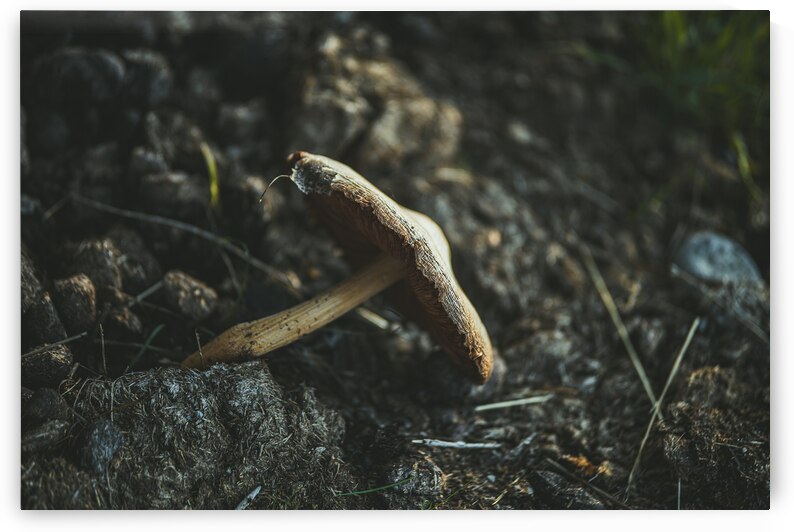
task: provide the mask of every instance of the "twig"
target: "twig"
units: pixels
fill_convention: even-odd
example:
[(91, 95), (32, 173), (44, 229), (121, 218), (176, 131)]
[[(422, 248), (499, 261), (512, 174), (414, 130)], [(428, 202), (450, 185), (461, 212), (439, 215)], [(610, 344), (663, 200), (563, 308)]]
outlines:
[(382, 491), (388, 489), (401, 485), (413, 479), (413, 475), (409, 475), (409, 476), (401, 480), (394, 483), (369, 489), (338, 494), (335, 495), (339, 497), (359, 495)]
[(628, 498), (636, 472), (641, 462), (642, 453), (647, 442), (655, 421), (661, 408), (662, 403), (671, 384), (680, 367), (684, 355), (687, 351), (690, 345), (696, 331), (700, 323), (700, 318), (698, 317), (693, 321), (686, 338), (675, 360), (659, 399), (654, 405), (653, 413), (647, 427), (636, 458), (630, 473), (628, 479), (624, 500)]
[(253, 501), (257, 497), (261, 490), (261, 484), (252, 490), (237, 506), (235, 510), (245, 510)]
[(535, 396), (526, 398), (486, 404), (475, 407), (474, 411), (477, 412), (523, 405), (545, 403), (554, 397), (554, 394), (547, 394), (545, 395)]
[(198, 329), (194, 330), (197, 346), (197, 347), (202, 365), (203, 368), (204, 366), (204, 362), (203, 353), (201, 348), (201, 344), (199, 336)]
[(50, 349), (57, 346), (79, 339), (87, 335), (89, 333), (86, 331), (78, 334), (58, 341), (51, 344), (46, 344), (23, 354), (22, 357), (28, 357)]
[(570, 480), (572, 480), (587, 488), (617, 506), (623, 509), (631, 509), (625, 504), (612, 495), (572, 473), (563, 466), (550, 458), (545, 458), (546, 462), (554, 468), (558, 472)]
[(418, 439), (416, 440), (412, 440), (412, 443), (417, 444), (421, 444), (432, 447), (463, 449), (494, 449), (501, 448), (501, 444), (497, 443), (470, 443), (459, 441), (452, 442), (432, 439)]
[(652, 405), (656, 404), (656, 398), (647, 375), (636, 351), (630, 339), (628, 331), (620, 316), (618, 309), (596, 264), (589, 249), (585, 244), (580, 243), (580, 251), (585, 265), (589, 272), (601, 299), (611, 318), (620, 338), (641, 381), (647, 395)]
[(103, 366), (103, 372), (105, 377), (109, 376), (108, 375), (106, 359), (105, 343), (103, 326), (100, 322), (99, 327), (101, 350), (101, 354)]
[(157, 291), (162, 287), (163, 283), (162, 279), (154, 284), (138, 294), (136, 297), (129, 301), (126, 305), (127, 308), (131, 308), (133, 306), (142, 302), (146, 298)]
[[(140, 349), (146, 344), (137, 342), (128, 342), (112, 340), (105, 339), (104, 343), (109, 346), (113, 346), (135, 348)], [(175, 353), (173, 351), (168, 349), (152, 345), (148, 345), (147, 348), (150, 351), (169, 355), (173, 355)], [(99, 343), (99, 340), (94, 340), (94, 343)]]
[(189, 233), (209, 241), (219, 246), (245, 262), (276, 279), (290, 289), (293, 293), (297, 292), (296, 288), (286, 275), (252, 256), (222, 237), (193, 225), (180, 221), (161, 216), (123, 209), (92, 200), (75, 194), (71, 197), (78, 202), (100, 211), (119, 216), (144, 222), (167, 226)]
[(61, 209), (66, 203), (69, 199), (68, 195), (62, 198), (56, 202), (48, 209), (43, 214), (40, 221), (44, 222), (46, 221)]
[(154, 329), (148, 336), (138, 352), (129, 363), (126, 367), (124, 371), (125, 374), (138, 362), (149, 348), (150, 344), (159, 333), (165, 326), (164, 324), (158, 324)]

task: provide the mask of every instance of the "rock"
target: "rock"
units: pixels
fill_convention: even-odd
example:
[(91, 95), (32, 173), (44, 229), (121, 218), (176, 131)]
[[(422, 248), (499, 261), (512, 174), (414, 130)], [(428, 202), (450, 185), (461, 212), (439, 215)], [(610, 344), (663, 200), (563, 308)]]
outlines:
[(218, 104), (223, 99), (223, 94), (215, 72), (199, 67), (191, 69), (187, 77), (186, 87), (184, 95), (183, 108), (192, 116), (196, 117), (201, 120), (209, 120), (215, 116)]
[(130, 294), (137, 294), (152, 286), (162, 277), (162, 271), (159, 262), (149, 251), (140, 235), (134, 231), (121, 226), (115, 226), (105, 236), (113, 241), (120, 253), (117, 262), (121, 273), (123, 290)]
[(30, 307), (23, 315), (23, 337), (26, 345), (40, 345), (46, 343), (53, 343), (66, 338), (66, 332), (48, 291), (41, 292), (39, 300)]
[(105, 238), (103, 239), (94, 239), (83, 241), (78, 247), (71, 262), (69, 271), (75, 274), (84, 274), (90, 278), (96, 290), (99, 304), (103, 305), (107, 302), (115, 300), (115, 292), (120, 290), (122, 286), (122, 277), (118, 262), (121, 253), (111, 239)]
[(67, 421), (54, 419), (37, 426), (25, 432), (22, 437), (21, 447), (22, 453), (31, 453), (43, 451), (54, 447), (66, 439), (70, 425)]
[(201, 130), (181, 112), (160, 110), (160, 111), (147, 113), (143, 122), (144, 133), (148, 146), (160, 154), (170, 168), (198, 173), (201, 172), (206, 173), (206, 165), (200, 147), (205, 140)]
[(43, 106), (39, 108), (33, 108), (30, 113), (28, 131), (27, 136), (31, 153), (35, 156), (49, 156), (63, 152), (70, 144), (72, 140), (71, 128), (64, 115), (57, 111)]
[(158, 53), (148, 50), (131, 50), (123, 52), (122, 56), (126, 65), (126, 73), (123, 84), (123, 92), (126, 100), (134, 105), (146, 108), (155, 106), (167, 99), (170, 94), (173, 81), (173, 75), (165, 57)]
[(108, 312), (103, 325), (105, 336), (118, 340), (136, 341), (141, 336), (143, 329), (143, 325), (139, 317), (125, 304), (120, 304), (111, 308)]
[(27, 387), (33, 389), (44, 387), (56, 387), (69, 373), (73, 360), (72, 351), (65, 345), (61, 344), (33, 354), (22, 356), (22, 384)]
[(215, 290), (198, 280), (178, 270), (171, 270), (163, 278), (163, 295), (169, 307), (195, 322), (200, 322), (207, 318), (213, 311), (216, 305), (218, 297)]
[(168, 173), (151, 174), (144, 177), (141, 184), (141, 200), (150, 212), (164, 216), (180, 219), (188, 219), (201, 216), (209, 205), (210, 194), (208, 181), (204, 179), (181, 172), (166, 172)]
[(42, 287), (39, 281), (35, 270), (35, 266), (31, 257), (23, 247), (21, 258), (21, 304), (23, 315), (38, 300), (42, 291)]
[(20, 196), (20, 212), (23, 217), (38, 214), (40, 215), (43, 211), (41, 203), (38, 199), (35, 198), (23, 193)]
[(24, 426), (34, 427), (51, 420), (60, 420), (64, 421), (68, 419), (69, 410), (66, 402), (56, 389), (50, 388), (40, 388), (33, 393), (24, 408), (22, 417)]
[[(113, 203), (124, 184), (123, 180), (125, 173), (121, 164), (118, 144), (114, 142), (105, 142), (91, 147), (84, 152), (73, 168), (74, 179), (73, 186), (77, 187), (80, 193), (88, 197), (102, 202)], [(75, 213), (84, 218), (88, 215), (95, 217), (99, 214), (92, 210), (85, 213), (81, 210), (75, 209)]]
[(421, 168), (441, 164), (449, 160), (457, 150), (462, 127), (462, 116), (454, 106), (428, 98), (410, 73), (386, 55), (387, 44), (372, 48), (371, 43), (386, 40), (382, 35), (359, 31), (355, 35), (343, 37), (330, 33), (320, 43), (316, 65), (305, 80), (300, 109), (293, 123), (296, 131), (290, 147), (321, 153), (331, 157), (343, 157), (359, 171), (389, 171), (408, 166)]
[(93, 105), (110, 103), (116, 99), (125, 76), (124, 64), (115, 54), (102, 50), (88, 50), (80, 48), (64, 48), (38, 61), (34, 68), (34, 90), (40, 99), (49, 103), (66, 107), (74, 105), (87, 107)]
[(133, 149), (128, 167), (128, 173), (136, 184), (147, 174), (156, 174), (168, 172), (168, 166), (162, 154), (150, 148), (143, 146), (137, 146)]
[(81, 464), (88, 469), (92, 470), (96, 475), (103, 475), (107, 469), (110, 461), (116, 453), (124, 444), (124, 436), (117, 426), (111, 421), (107, 419), (104, 419), (91, 423), (86, 430), (84, 442), (81, 452)]
[(218, 113), (218, 129), (225, 143), (240, 142), (249, 142), (262, 134), (266, 130), (267, 122), (267, 115), (263, 100), (254, 100), (244, 104), (222, 104)]
[(762, 283), (763, 279), (755, 262), (746, 250), (737, 242), (727, 237), (711, 231), (703, 231), (692, 234), (688, 237), (675, 253), (674, 265), (699, 280), (709, 283), (734, 283), (748, 281)]
[(29, 388), (22, 386), (21, 393), (21, 401), (23, 412), (32, 397), (35, 392)]
[(66, 338), (66, 332), (49, 293), (44, 290), (37, 276), (33, 261), (23, 248), (21, 259), (21, 289), (23, 346), (36, 346), (44, 344), (53, 343)]
[(747, 328), (768, 342), (770, 318), (769, 289), (751, 256), (740, 244), (722, 235), (707, 231), (690, 235), (676, 252), (672, 272), (678, 282), (678, 295), (700, 307), (700, 311), (714, 318), (714, 323), (718, 328), (729, 329), (736, 327)]
[(72, 336), (88, 330), (92, 327), (96, 319), (96, 291), (93, 283), (87, 275), (79, 274), (68, 278), (55, 281), (53, 287), (53, 296), (58, 312), (61, 317), (67, 332)]

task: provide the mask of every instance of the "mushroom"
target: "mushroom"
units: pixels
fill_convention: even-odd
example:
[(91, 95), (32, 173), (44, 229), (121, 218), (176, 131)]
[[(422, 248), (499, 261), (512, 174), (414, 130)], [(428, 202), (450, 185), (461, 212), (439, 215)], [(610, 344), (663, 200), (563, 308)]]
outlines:
[(343, 249), (346, 257), (359, 270), (347, 280), (295, 307), (261, 319), (233, 326), (184, 360), (183, 368), (204, 368), (211, 364), (259, 357), (288, 344), (340, 317), (375, 295), (385, 290), (398, 309), (429, 332), (446, 353), (474, 382), (483, 383), (490, 377), (493, 364), (492, 346), (487, 332), (480, 318), (456, 280), (451, 267), (450, 248), (440, 227), (427, 216), (399, 205), (351, 168), (330, 158), (297, 151), (287, 159), (292, 168), (290, 178), (305, 195), (310, 207)]

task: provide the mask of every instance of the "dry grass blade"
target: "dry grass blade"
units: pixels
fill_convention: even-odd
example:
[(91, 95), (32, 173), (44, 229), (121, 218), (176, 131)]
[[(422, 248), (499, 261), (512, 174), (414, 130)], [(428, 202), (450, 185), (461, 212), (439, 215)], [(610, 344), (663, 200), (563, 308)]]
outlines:
[(68, 343), (75, 340), (79, 339), (87, 335), (89, 333), (86, 331), (64, 339), (50, 344), (46, 344), (23, 354), (22, 357), (28, 357), (50, 349), (56, 346)]
[(453, 441), (455, 442), (431, 439), (419, 439), (415, 440), (411, 443), (425, 445), (431, 447), (449, 448), (456, 449), (494, 449), (501, 448), (501, 444), (497, 443), (469, 443), (461, 441)]
[(655, 420), (658, 416), (664, 398), (680, 367), (682, 360), (690, 345), (696, 331), (700, 323), (700, 318), (698, 317), (693, 321), (686, 338), (677, 356), (671, 369), (659, 400), (654, 404), (653, 413), (647, 427), (636, 458), (628, 478), (625, 496), (627, 500), (635, 476), (641, 462), (642, 453), (647, 442), (654, 424)]
[(199, 147), (207, 167), (210, 184), (210, 203), (212, 208), (216, 209), (220, 202), (220, 197), (219, 180), (217, 171), (217, 167), (214, 155), (209, 145), (205, 142), (201, 142)]
[(545, 403), (554, 397), (554, 394), (544, 394), (546, 395), (535, 396), (519, 399), (500, 402), (481, 405), (475, 407), (474, 411), (478, 412), (524, 405)]
[(286, 275), (252, 256), (248, 253), (222, 237), (193, 225), (180, 221), (156, 215), (123, 209), (109, 205), (77, 195), (72, 195), (72, 200), (100, 211), (130, 219), (171, 227), (194, 235), (209, 241), (217, 245), (236, 256), (245, 262), (265, 273), (283, 284), (296, 295), (296, 288)]
[(550, 458), (546, 458), (546, 463), (552, 466), (556, 471), (570, 480), (572, 480), (587, 488), (616, 506), (623, 509), (630, 509), (627, 505), (616, 498), (607, 492), (580, 478), (566, 469), (565, 467)]
[(580, 244), (580, 252), (585, 265), (592, 279), (601, 299), (611, 318), (620, 338), (641, 381), (647, 395), (652, 405), (656, 404), (657, 400), (651, 386), (650, 381), (647, 375), (636, 351), (630, 339), (628, 331), (620, 316), (617, 306), (596, 264), (588, 247), (584, 244)]
[(254, 500), (260, 492), (262, 487), (260, 485), (255, 488), (237, 505), (236, 510), (245, 510)]

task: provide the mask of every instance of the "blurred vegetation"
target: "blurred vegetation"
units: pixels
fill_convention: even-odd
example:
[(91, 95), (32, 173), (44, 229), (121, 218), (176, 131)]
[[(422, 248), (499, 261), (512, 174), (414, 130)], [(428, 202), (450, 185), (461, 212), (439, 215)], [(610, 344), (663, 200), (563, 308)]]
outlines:
[(726, 11), (696, 12), (667, 11), (646, 13), (644, 23), (631, 26), (636, 33), (627, 41), (637, 45), (619, 52), (606, 52), (583, 48), (580, 53), (626, 75), (628, 79), (649, 92), (649, 97), (658, 104), (660, 113), (672, 122), (706, 132), (731, 152), (751, 196), (757, 200), (760, 192), (753, 180), (754, 173), (768, 183), (769, 134), (770, 24), (769, 11)]
[(739, 131), (769, 131), (769, 61), (770, 56), (769, 33), (769, 12), (688, 12), (670, 11), (653, 14), (638, 40), (641, 44), (638, 55), (632, 60), (644, 82), (657, 90), (674, 112), (684, 119), (691, 119), (697, 124), (732, 133)]

